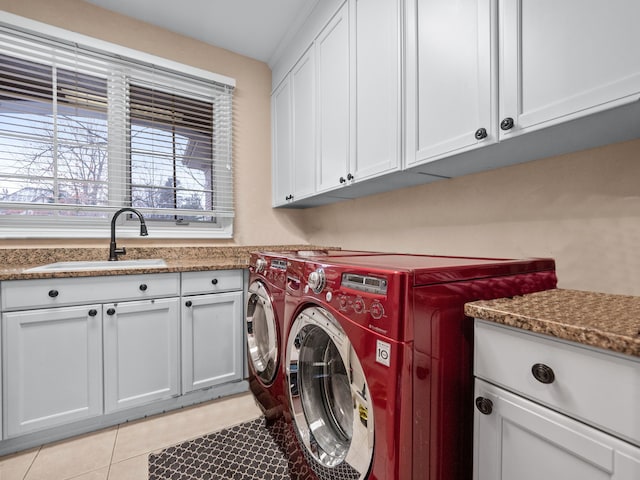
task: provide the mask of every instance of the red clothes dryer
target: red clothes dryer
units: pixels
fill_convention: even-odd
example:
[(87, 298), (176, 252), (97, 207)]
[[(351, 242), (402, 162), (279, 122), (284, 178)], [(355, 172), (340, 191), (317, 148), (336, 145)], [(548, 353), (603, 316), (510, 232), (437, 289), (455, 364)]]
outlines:
[(292, 260), (288, 272), (289, 278), (300, 283), (297, 293), (286, 296), (285, 369), (290, 414), (300, 443), (309, 463), (319, 479), (432, 480), (470, 480), (472, 476), (473, 376), (472, 371), (473, 321), (463, 314), (464, 304), (469, 301), (518, 295), (554, 288), (556, 284), (555, 265), (552, 259), (511, 260), (388, 254), (362, 256), (326, 256)]
[(250, 257), (245, 327), (246, 331), (250, 389), (264, 410), (267, 417), (276, 417), (282, 413), (284, 394), (283, 376), (280, 367), (283, 341), (284, 301), (286, 280), (287, 260), (281, 253), (253, 252)]

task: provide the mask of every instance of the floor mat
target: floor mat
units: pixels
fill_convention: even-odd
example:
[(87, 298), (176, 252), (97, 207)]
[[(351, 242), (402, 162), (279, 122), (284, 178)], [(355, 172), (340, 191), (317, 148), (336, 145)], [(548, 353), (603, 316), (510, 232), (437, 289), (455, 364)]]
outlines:
[(295, 440), (295, 433), (292, 426), (282, 418), (269, 422), (262, 417), (252, 421), (167, 448), (156, 454), (149, 455), (149, 480), (316, 480), (317, 478), (308, 465)]

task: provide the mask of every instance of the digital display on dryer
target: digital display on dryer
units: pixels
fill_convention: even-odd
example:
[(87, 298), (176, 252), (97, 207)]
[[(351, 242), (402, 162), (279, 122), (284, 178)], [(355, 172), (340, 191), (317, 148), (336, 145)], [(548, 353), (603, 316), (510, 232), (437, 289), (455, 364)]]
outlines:
[(349, 273), (342, 273), (342, 285), (345, 287), (369, 293), (384, 295), (387, 293), (387, 285), (388, 283), (386, 278), (375, 277), (371, 276)]

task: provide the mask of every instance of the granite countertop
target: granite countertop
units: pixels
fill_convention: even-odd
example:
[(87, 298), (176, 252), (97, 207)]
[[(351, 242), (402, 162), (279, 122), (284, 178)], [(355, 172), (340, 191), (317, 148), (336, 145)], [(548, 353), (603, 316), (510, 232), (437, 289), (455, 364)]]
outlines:
[(196, 247), (135, 247), (127, 248), (127, 254), (121, 260), (147, 259), (164, 259), (167, 267), (151, 267), (99, 270), (87, 270), (36, 272), (26, 272), (31, 268), (57, 262), (107, 260), (109, 248), (46, 248), (0, 249), (0, 280), (19, 280), (45, 278), (58, 278), (177, 272), (236, 269), (249, 267), (250, 252), (258, 250), (281, 251), (285, 250), (336, 249), (338, 247), (321, 247), (309, 245), (271, 245), (267, 246)]
[(555, 289), (516, 297), (466, 303), (465, 308), (466, 315), (518, 328), (616, 352), (640, 357), (640, 297), (561, 289)]

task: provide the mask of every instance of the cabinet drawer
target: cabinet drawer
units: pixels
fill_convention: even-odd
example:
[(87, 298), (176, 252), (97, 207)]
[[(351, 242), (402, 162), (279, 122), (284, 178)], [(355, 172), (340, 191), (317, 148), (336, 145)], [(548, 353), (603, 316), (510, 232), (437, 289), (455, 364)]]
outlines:
[(196, 272), (186, 272), (182, 274), (182, 295), (205, 294), (238, 290), (243, 290), (243, 271), (239, 269), (235, 270), (219, 270)]
[(16, 310), (41, 308), (98, 302), (120, 301), (162, 297), (179, 295), (179, 273), (160, 274), (130, 275), (111, 276), (24, 280), (18, 280), (2, 282), (0, 286), (1, 290), (2, 310)]
[[(614, 434), (635, 444), (640, 445), (640, 358), (615, 354), (544, 336), (476, 320), (475, 327), (475, 376), (496, 384)], [(549, 367), (553, 374), (553, 378), (547, 375), (548, 384), (538, 380), (533, 373), (534, 365)], [(545, 375), (537, 375), (543, 380)], [(543, 367), (537, 369), (546, 371)]]

